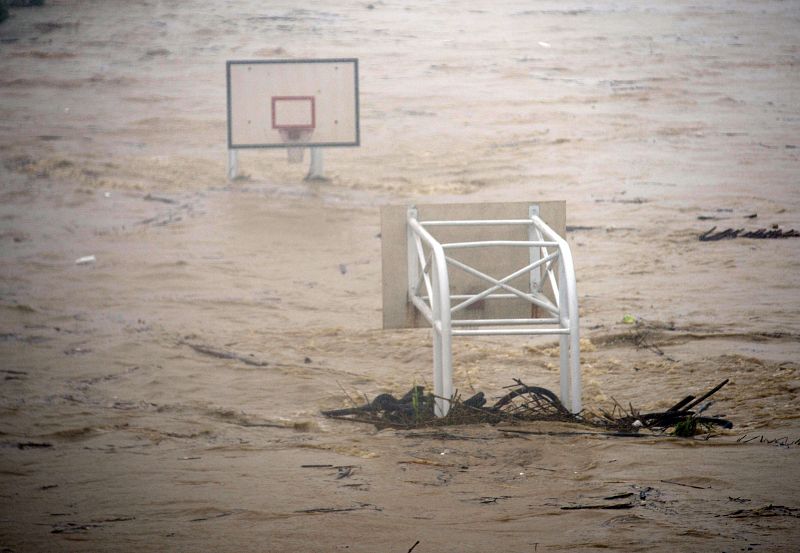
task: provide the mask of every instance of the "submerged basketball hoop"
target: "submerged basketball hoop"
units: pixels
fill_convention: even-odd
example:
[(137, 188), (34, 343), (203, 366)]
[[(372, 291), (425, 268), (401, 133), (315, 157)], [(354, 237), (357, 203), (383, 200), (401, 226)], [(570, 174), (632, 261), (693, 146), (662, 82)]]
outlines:
[(387, 206), (382, 209), (383, 304), (384, 328), (404, 328), (430, 325), (433, 331), (433, 379), (437, 416), (445, 416), (455, 393), (453, 380), (452, 338), (457, 336), (502, 335), (554, 335), (559, 337), (561, 400), (573, 414), (581, 411), (581, 386), (578, 306), (575, 275), (570, 248), (562, 237), (565, 226), (565, 207), (563, 202), (501, 203)]
[(238, 171), (237, 149), (264, 148), (286, 148), (289, 163), (303, 162), (305, 148), (311, 148), (311, 163), (307, 178), (322, 178), (322, 148), (359, 145), (358, 59), (350, 58), (334, 59), (227, 61), (229, 178), (236, 178)]
[(271, 101), (271, 114), (272, 128), (278, 131), (282, 140), (287, 146), (287, 154), (289, 163), (302, 163), (306, 146), (313, 136), (316, 124), (316, 104), (314, 96), (272, 96)]
[(307, 147), (306, 145), (310, 140), (313, 133), (313, 129), (281, 129), (280, 134), (284, 142), (287, 146), (287, 156), (288, 162), (294, 164), (303, 162), (304, 157), (304, 152)]

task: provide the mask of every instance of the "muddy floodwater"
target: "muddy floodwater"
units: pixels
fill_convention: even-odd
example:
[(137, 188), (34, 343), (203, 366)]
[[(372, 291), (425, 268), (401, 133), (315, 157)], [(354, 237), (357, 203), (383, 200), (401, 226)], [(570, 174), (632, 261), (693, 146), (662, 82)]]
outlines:
[[(0, 543), (1, 551), (508, 552), (559, 551), (794, 551), (800, 546), (800, 238), (699, 241), (709, 229), (800, 229), (800, 3), (795, 1), (729, 2), (365, 1), (257, 2), (48, 0), (43, 7), (14, 7), (0, 30)], [(580, 309), (584, 408), (596, 413), (618, 405), (644, 412), (661, 410), (729, 378), (706, 413), (733, 421), (733, 429), (689, 439), (658, 435), (636, 438), (586, 434), (583, 426), (539, 422), (513, 426), (470, 425), (438, 429), (395, 430), (324, 418), (319, 412), (421, 384), (431, 387), (433, 354), (429, 329), (382, 330), (380, 206), (388, 204), (567, 200), (567, 236), (576, 264)], [(239, 152), (240, 179), (227, 181), (225, 61), (232, 59), (359, 58), (361, 146), (324, 150), (326, 181), (304, 182), (308, 162), (290, 165), (283, 150)], [(498, 398), (515, 379), (558, 391), (558, 343), (550, 337), (455, 338), (454, 380), (459, 392)]]

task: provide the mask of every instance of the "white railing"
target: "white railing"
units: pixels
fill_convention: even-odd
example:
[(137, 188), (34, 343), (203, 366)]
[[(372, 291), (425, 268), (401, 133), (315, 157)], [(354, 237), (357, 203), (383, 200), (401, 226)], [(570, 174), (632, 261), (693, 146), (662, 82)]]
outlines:
[[(433, 330), (435, 411), (437, 416), (447, 415), (453, 395), (452, 337), (484, 335), (560, 335), (560, 389), (562, 403), (575, 414), (581, 411), (581, 382), (579, 346), (579, 324), (576, 282), (572, 256), (568, 244), (539, 217), (538, 206), (531, 204), (528, 219), (419, 221), (416, 208), (408, 208), (407, 225), (409, 299), (430, 324)], [(528, 264), (502, 278), (497, 279), (448, 255), (449, 251), (467, 248), (490, 248), (499, 246), (527, 248), (530, 252)], [(481, 226), (528, 226), (528, 240), (495, 240), (441, 243), (427, 229), (437, 227), (477, 227)], [(482, 300), (516, 299), (524, 300), (544, 311), (548, 316), (525, 318), (455, 319), (451, 316)], [(490, 285), (485, 290), (474, 294), (451, 294), (449, 272), (450, 266), (463, 271)], [(530, 291), (523, 291), (508, 283), (527, 273), (529, 277)], [(550, 286), (554, 302), (542, 291), (546, 283)]]

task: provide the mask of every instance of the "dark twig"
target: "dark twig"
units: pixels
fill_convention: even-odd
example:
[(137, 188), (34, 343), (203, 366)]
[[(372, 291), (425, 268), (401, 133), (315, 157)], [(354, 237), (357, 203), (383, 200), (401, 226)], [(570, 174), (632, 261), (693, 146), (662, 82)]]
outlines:
[(749, 231), (745, 232), (744, 229), (735, 229), (730, 228), (718, 232), (714, 232), (717, 227), (715, 226), (698, 236), (700, 241), (717, 241), (725, 239), (745, 238), (758, 239), (778, 239), (796, 237), (800, 237), (800, 232), (793, 229), (786, 231), (782, 230), (776, 226), (769, 230), (764, 228), (753, 231)]
[(728, 383), (730, 379), (726, 379), (706, 393), (680, 409), (681, 411), (686, 412), (694, 406), (700, 403), (718, 391)]
[(661, 480), (662, 483), (674, 484), (675, 485), (693, 488), (696, 489), (707, 489), (707, 488), (699, 486), (668, 480)]
[(634, 503), (624, 502), (626, 503), (606, 504), (577, 505), (563, 506), (559, 507), (563, 510), (574, 510), (593, 509), (614, 510), (625, 509), (629, 509), (634, 507)]
[(189, 342), (181, 341), (179, 345), (185, 345), (191, 348), (195, 351), (202, 354), (220, 359), (236, 360), (245, 364), (258, 367), (265, 367), (269, 365), (269, 363), (231, 352), (220, 350), (199, 344), (194, 344)]
[(695, 399), (693, 395), (689, 395), (679, 402), (673, 406), (669, 408), (667, 412), (672, 412), (680, 410), (682, 407), (691, 401)]
[(53, 447), (53, 444), (46, 442), (33, 442), (30, 441), (26, 442), (19, 442), (15, 445), (18, 449), (41, 448), (49, 448)]
[(360, 503), (354, 506), (340, 508), (334, 507), (325, 507), (305, 509), (295, 511), (295, 513), (312, 514), (337, 513), (342, 512), (349, 512), (361, 510), (371, 510), (382, 511), (382, 508), (366, 503)]

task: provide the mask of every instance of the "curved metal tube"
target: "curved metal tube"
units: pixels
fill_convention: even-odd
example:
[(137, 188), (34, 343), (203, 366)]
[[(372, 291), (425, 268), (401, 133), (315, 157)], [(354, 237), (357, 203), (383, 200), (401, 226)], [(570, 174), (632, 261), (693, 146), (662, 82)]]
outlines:
[[(573, 413), (581, 412), (581, 377), (580, 366), (579, 315), (577, 299), (577, 287), (573, 260), (568, 243), (537, 216), (533, 214), (527, 224), (533, 224), (545, 240), (523, 241), (519, 245), (556, 246), (558, 254), (550, 254), (505, 278), (498, 281), (445, 256), (445, 249), (449, 247), (472, 246), (480, 243), (441, 244), (423, 225), (440, 226), (467, 226), (469, 221), (453, 221), (419, 222), (416, 209), (410, 207), (407, 217), (408, 238), (415, 241), (414, 247), (409, 241), (409, 275), (424, 278), (426, 286), (430, 285), (426, 299), (430, 302), (430, 306), (416, 293), (418, 284), (409, 288), (410, 299), (432, 325), (433, 335), (435, 414), (442, 417), (448, 413), (453, 395), (452, 340), (453, 335), (534, 334), (560, 334), (561, 380), (561, 399)], [(490, 296), (500, 288), (507, 288), (517, 296), (519, 291), (503, 284), (520, 273), (536, 269), (545, 264), (548, 268), (557, 256), (559, 265), (557, 287), (551, 274), (553, 288), (557, 289), (558, 305), (552, 312), (557, 316), (558, 329), (499, 329), (453, 330), (451, 314), (458, 306), (452, 308), (448, 270), (448, 261), (495, 285), (477, 295), (477, 300)], [(423, 262), (422, 241), (430, 248), (430, 261)], [(536, 324), (546, 320), (531, 319), (520, 322), (514, 319), (513, 324)], [(510, 241), (487, 241), (480, 245), (506, 245)], [(532, 294), (523, 294), (522, 298), (539, 305)], [(460, 306), (474, 302), (476, 296), (470, 296)], [(515, 221), (496, 221), (497, 224), (520, 223)], [(491, 221), (477, 221), (477, 225), (489, 225)], [(430, 270), (430, 284), (427, 279), (426, 269)], [(467, 321), (476, 326), (480, 321)]]
[(407, 220), (409, 228), (428, 244), (432, 253), (432, 289), (431, 302), (434, 338), (434, 378), (435, 414), (440, 417), (446, 415), (450, 408), (450, 400), (453, 396), (451, 343), (452, 339), (449, 276), (447, 270), (445, 253), (442, 245), (410, 214)]
[[(531, 217), (541, 229), (542, 233), (550, 240), (557, 243), (560, 255), (561, 263), (559, 292), (562, 298), (560, 304), (561, 312), (566, 314), (566, 320), (562, 319), (561, 324), (569, 329), (568, 345), (565, 349), (563, 342), (566, 337), (561, 337), (562, 343), (561, 351), (562, 359), (562, 398), (569, 397), (569, 408), (574, 414), (582, 410), (581, 399), (580, 345), (579, 330), (579, 315), (577, 299), (577, 286), (573, 260), (568, 243), (537, 216)], [(566, 364), (563, 357), (568, 348), (569, 370), (569, 389), (565, 390), (566, 385), (563, 372)]]

